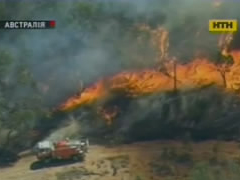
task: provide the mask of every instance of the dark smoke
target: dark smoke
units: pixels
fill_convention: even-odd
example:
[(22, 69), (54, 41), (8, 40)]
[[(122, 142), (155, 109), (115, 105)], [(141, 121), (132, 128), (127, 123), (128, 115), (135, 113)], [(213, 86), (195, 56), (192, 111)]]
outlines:
[[(136, 34), (133, 28), (135, 24), (143, 23), (155, 28), (158, 26), (162, 26), (168, 29), (170, 33), (170, 54), (177, 57), (184, 62), (190, 61), (195, 55), (196, 51), (201, 50), (204, 55), (214, 56), (219, 51), (217, 47), (217, 41), (218, 35), (213, 35), (208, 32), (208, 20), (217, 18), (234, 19), (240, 19), (239, 2), (225, 2), (218, 8), (213, 7), (213, 1), (207, 0), (141, 0), (134, 1), (126, 0), (56, 1), (45, 2), (41, 0), (36, 3), (29, 1), (20, 2), (12, 1), (0, 1), (0, 20), (12, 19), (41, 20), (56, 20), (58, 26), (53, 30), (21, 30), (13, 31), (1, 30), (0, 49), (6, 49), (11, 53), (16, 64), (24, 63), (30, 71), (40, 90), (47, 89), (42, 95), (45, 107), (52, 107), (56, 106), (70, 96), (78, 92), (84, 87), (101, 78), (107, 76), (117, 73), (123, 70), (155, 67), (156, 63), (154, 59), (155, 53), (148, 46), (138, 47), (136, 44)], [(137, 122), (142, 122), (142, 119), (150, 119), (156, 115), (160, 118), (160, 123), (162, 114), (154, 114), (155, 110), (163, 106), (161, 97), (159, 101), (154, 100), (152, 112), (148, 112), (147, 107), (150, 103), (139, 100), (140, 106), (136, 108), (133, 104), (129, 106), (129, 113), (131, 116), (126, 115), (122, 117), (122, 131), (128, 131)], [(233, 44), (234, 49), (239, 47), (238, 39), (239, 33)], [(22, 92), (21, 88), (16, 90), (16, 96)], [(29, 97), (34, 92), (28, 92)], [(174, 115), (168, 112), (169, 117)], [(184, 114), (189, 110), (183, 110)], [(97, 116), (91, 115), (93, 119)], [(144, 58), (140, 60), (139, 56)], [(165, 110), (160, 112), (164, 114)], [(175, 119), (173, 117), (167, 119)], [(199, 32), (198, 36), (195, 34)]]
[[(16, 61), (20, 57), (24, 58), (37, 82), (41, 82), (49, 87), (49, 91), (46, 94), (46, 99), (51, 101), (52, 106), (81, 88), (82, 83), (86, 85), (104, 76), (113, 74), (128, 68), (132, 69), (138, 67), (138, 63), (131, 59), (131, 53), (138, 53), (129, 51), (125, 56), (119, 52), (123, 47), (131, 49), (133, 39), (125, 32), (119, 31), (129, 31), (131, 25), (138, 23), (149, 23), (153, 28), (159, 24), (170, 30), (170, 52), (184, 60), (190, 60), (197, 48), (209, 53), (216, 51), (216, 36), (208, 33), (208, 20), (215, 18), (239, 18), (239, 11), (234, 3), (225, 3), (217, 9), (212, 7), (212, 1), (207, 1), (187, 0), (179, 1), (173, 0), (169, 1), (163, 0), (159, 1), (155, 0), (150, 1), (144, 0), (136, 1), (120, 0), (122, 1), (105, 0), (95, 1), (80, 1), (62, 2), (51, 1), (47, 3), (42, 1), (37, 4), (27, 1), (6, 3), (8, 2), (0, 2), (1, 7), (6, 9), (0, 13), (0, 19), (53, 19), (57, 21), (57, 27), (55, 30), (13, 31), (1, 31), (1, 48), (8, 48), (11, 53), (14, 54)], [(147, 54), (144, 65), (147, 67), (154, 65), (153, 60), (147, 57), (153, 57)], [(91, 6), (97, 11), (101, 12), (100, 17), (94, 17)], [(125, 29), (120, 22), (123, 18), (127, 24)], [(201, 31), (200, 37), (196, 37), (196, 31)], [(87, 2), (87, 5), (81, 7), (82, 2)], [(89, 18), (89, 25), (85, 18)], [(89, 26), (96, 26), (90, 29)]]
[(86, 132), (82, 133), (91, 136), (95, 136), (102, 137), (106, 136), (116, 140), (121, 139), (122, 142), (159, 139), (183, 139), (190, 135), (191, 138), (195, 140), (220, 139), (230, 140), (239, 138), (239, 123), (238, 118), (239, 114), (240, 100), (235, 96), (226, 93), (215, 87), (196, 90), (190, 92), (156, 94), (149, 96), (139, 98), (130, 100), (125, 99), (125, 101), (118, 99), (123, 99), (122, 96), (111, 101), (112, 105), (118, 105), (122, 110), (111, 126), (97, 124), (97, 122), (101, 122), (101, 118), (92, 116), (93, 113), (87, 114), (83, 117), (82, 125), (86, 125), (84, 119), (86, 119), (88, 123), (93, 122)]

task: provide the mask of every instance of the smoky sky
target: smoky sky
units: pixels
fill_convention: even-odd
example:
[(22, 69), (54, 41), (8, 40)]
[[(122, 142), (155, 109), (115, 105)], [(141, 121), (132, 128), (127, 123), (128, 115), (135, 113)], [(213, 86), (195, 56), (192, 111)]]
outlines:
[[(91, 31), (82, 24), (81, 11), (78, 7), (79, 3), (84, 2), (75, 0), (67, 1), (56, 1), (52, 0), (47, 2), (41, 1), (25, 0), (20, 2), (13, 1), (0, 1), (0, 19), (5, 20), (9, 19), (14, 20), (56, 20), (56, 28), (49, 30), (19, 30), (15, 31), (1, 30), (0, 48), (9, 50), (17, 62), (22, 61), (27, 64), (35, 80), (45, 85), (49, 86), (49, 90), (45, 94), (47, 101), (51, 101), (50, 105), (54, 105), (74, 93), (78, 92), (82, 84), (86, 86), (103, 77), (117, 73), (128, 68), (133, 69), (138, 65), (134, 61), (129, 63), (132, 59), (125, 57), (129, 55), (122, 56), (121, 51), (122, 47), (131, 49), (132, 40), (124, 37), (124, 33), (120, 32), (121, 26), (113, 20), (104, 21), (104, 17), (100, 18), (95, 27)], [(213, 1), (207, 0), (137, 0), (133, 1), (127, 0), (93, 0), (89, 1), (84, 1), (96, 6), (99, 2), (103, 8), (105, 15), (114, 17), (119, 13), (131, 22), (146, 22), (150, 24), (152, 21), (165, 27), (170, 31), (170, 41), (171, 53), (176, 55), (183, 54), (182, 59), (187, 58), (186, 54), (193, 50), (192, 48), (200, 48), (209, 50), (216, 49), (216, 36), (209, 34), (208, 29), (208, 20), (216, 18), (238, 19), (240, 15), (237, 4), (238, 0), (223, 0), (224, 4), (217, 9), (212, 6)], [(198, 39), (193, 35), (198, 30), (202, 30), (202, 36)], [(153, 59), (146, 59), (147, 67), (151, 67)], [(126, 68), (125, 64), (132, 64)]]

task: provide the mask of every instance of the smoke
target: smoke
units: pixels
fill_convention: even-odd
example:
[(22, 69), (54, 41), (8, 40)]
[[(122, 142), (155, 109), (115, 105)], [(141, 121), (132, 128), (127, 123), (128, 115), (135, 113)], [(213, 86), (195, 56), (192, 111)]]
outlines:
[(71, 115), (68, 119), (68, 121), (66, 121), (60, 125), (58, 126), (61, 127), (51, 133), (50, 134), (49, 136), (45, 138), (47, 140), (55, 142), (53, 141), (59, 141), (66, 138), (78, 137), (81, 132), (81, 128), (79, 124), (76, 119), (72, 116)]
[[(239, 19), (240, 15), (238, 8), (238, 2), (224, 2), (218, 7), (214, 7), (213, 0), (138, 0), (134, 1), (126, 0), (101, 0), (81, 1), (51, 1), (47, 2), (39, 1), (37, 4), (30, 1), (17, 2), (13, 0), (10, 4), (4, 1), (0, 1), (0, 20), (12, 19), (41, 20), (56, 20), (56, 29), (48, 30), (20, 30), (14, 31), (1, 30), (0, 49), (7, 49), (13, 57), (16, 64), (25, 64), (29, 69), (34, 79), (37, 83), (37, 87), (42, 91), (42, 97), (47, 107), (53, 107), (81, 89), (91, 83), (105, 76), (109, 76), (124, 70), (151, 67), (155, 67), (154, 52), (150, 51), (144, 46), (139, 47), (136, 42), (136, 34), (132, 31), (132, 27), (136, 24), (142, 23), (150, 25), (153, 29), (158, 26), (162, 26), (169, 30), (170, 36), (170, 55), (177, 56), (183, 61), (189, 61), (199, 49), (206, 54), (216, 54), (218, 50), (217, 47), (217, 41), (218, 35), (213, 35), (208, 32), (208, 20), (217, 18), (234, 19)], [(136, 107), (134, 103), (129, 108), (131, 116), (122, 117), (124, 124), (121, 129), (129, 129), (135, 121), (139, 121), (139, 116), (147, 118), (149, 113), (146, 107), (150, 105), (148, 100), (139, 100), (139, 104), (141, 111), (145, 114), (138, 114), (139, 110), (131, 111)], [(65, 129), (61, 130), (51, 135), (50, 139), (57, 139), (59, 135), (69, 131)], [(154, 102), (151, 106), (154, 110), (164, 105)], [(19, 88), (14, 92), (18, 95), (22, 90)], [(165, 102), (163, 95), (160, 101)], [(31, 92), (28, 92), (28, 96), (31, 96)], [(236, 42), (235, 48), (239, 46)], [(196, 35), (198, 31), (200, 35)]]
[(200, 140), (212, 138), (228, 138), (230, 139), (239, 136), (239, 124), (237, 120), (237, 115), (239, 114), (239, 110), (240, 103), (239, 99), (234, 96), (230, 95), (215, 88), (209, 88), (186, 93), (172, 94), (167, 93), (161, 94), (157, 94), (140, 98), (133, 100), (128, 104), (123, 105), (119, 104), (121, 108), (127, 106), (127, 110), (123, 111), (121, 115), (114, 121), (112, 126), (114, 130), (112, 136), (116, 135), (129, 140), (144, 140), (164, 138), (183, 138), (188, 133), (195, 139)]
[[(16, 59), (22, 58), (28, 65), (36, 81), (39, 82), (40, 87), (45, 86), (49, 86), (49, 91), (45, 93), (46, 101), (51, 101), (50, 105), (52, 106), (69, 95), (76, 92), (81, 89), (83, 84), (86, 85), (102, 77), (116, 73), (124, 69), (133, 69), (137, 67), (139, 62), (134, 60), (132, 57), (134, 53), (138, 53), (139, 49), (134, 52), (126, 52), (126, 49), (132, 49), (134, 39), (126, 33), (134, 23), (148, 23), (154, 28), (157, 23), (167, 28), (170, 32), (170, 50), (173, 55), (176, 55), (183, 59), (189, 58), (198, 47), (212, 51), (216, 51), (216, 36), (212, 35), (208, 33), (208, 20), (215, 18), (239, 18), (238, 10), (234, 3), (224, 3), (218, 8), (213, 8), (213, 1), (207, 0), (202, 1), (194, 0), (186, 0), (180, 1), (172, 0), (168, 1), (164, 0), (153, 0), (149, 1), (145, 0), (134, 1), (124, 0), (117, 1), (109, 0), (95, 0), (97, 1), (80, 1), (60, 2), (52, 1), (47, 3), (41, 2), (37, 4), (26, 1), (20, 3), (12, 2), (11, 5), (4, 2), (0, 3), (1, 7), (8, 10), (1, 12), (0, 19), (52, 19), (57, 21), (57, 27), (53, 30), (25, 30), (12, 32), (1, 31), (1, 48), (8, 48)], [(118, 18), (120, 16), (127, 21), (125, 32), (120, 32), (123, 25)], [(153, 60), (149, 59), (145, 59), (144, 65), (149, 66), (153, 66)], [(198, 39), (194, 37), (197, 30), (202, 31), (202, 36)], [(103, 17), (94, 17), (94, 13), (99, 10)], [(86, 2), (85, 6), (80, 3)]]

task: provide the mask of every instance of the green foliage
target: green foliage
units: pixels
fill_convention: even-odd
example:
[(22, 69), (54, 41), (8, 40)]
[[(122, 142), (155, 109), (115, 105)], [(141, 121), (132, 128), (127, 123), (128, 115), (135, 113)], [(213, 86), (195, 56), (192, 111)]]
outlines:
[(149, 164), (151, 169), (152, 169), (153, 173), (159, 176), (173, 176), (175, 173), (175, 168), (171, 165), (168, 163), (150, 162), (152, 163)]
[(221, 146), (221, 144), (219, 144), (218, 142), (214, 144), (212, 148), (212, 150), (214, 154), (218, 154), (220, 150)]
[(159, 161), (167, 163), (172, 162), (172, 163), (176, 163), (184, 165), (192, 165), (193, 163), (193, 158), (190, 150), (184, 148), (183, 150), (177, 151), (176, 150), (174, 147), (164, 147), (160, 155), (160, 157)]
[(0, 144), (0, 148), (4, 147), (5, 148), (17, 150), (16, 146), (21, 147), (27, 147), (31, 141), (31, 138), (28, 133), (34, 128), (37, 122), (42, 114), (41, 105), (41, 99), (37, 89), (33, 86), (34, 80), (29, 70), (23, 61), (19, 66), (17, 59), (13, 57), (11, 52), (6, 50), (0, 49), (0, 125), (0, 137), (1, 141)]
[(214, 144), (212, 148), (212, 154), (209, 160), (209, 163), (212, 165), (216, 165), (220, 163), (221, 163), (220, 160), (220, 155), (221, 143), (220, 145), (218, 141), (217, 143)]
[(219, 164), (219, 160), (217, 156), (216, 155), (212, 155), (214, 156), (211, 156), (209, 160), (209, 164), (215, 166), (213, 165), (218, 165)]
[(190, 133), (188, 132), (187, 131), (184, 135), (183, 140), (183, 150), (187, 152), (192, 152), (193, 151), (192, 142), (192, 138)]
[(13, 58), (10, 53), (11, 52), (9, 52), (6, 50), (0, 50), (0, 76), (2, 81), (3, 79), (3, 77), (7, 75), (6, 74), (10, 68), (13, 60)]
[(119, 169), (124, 168), (128, 168), (129, 166), (130, 161), (130, 157), (127, 155), (118, 155), (120, 156), (115, 156), (106, 158), (106, 160), (109, 160), (111, 164), (111, 166), (114, 172), (113, 172), (116, 176), (116, 174), (118, 170)]
[(215, 60), (214, 60), (216, 64), (220, 65), (225, 64), (230, 66), (231, 65), (234, 63), (233, 57), (231, 55), (227, 55), (227, 56), (222, 55), (222, 54), (220, 51), (218, 52), (217, 53)]
[(143, 180), (140, 176), (136, 176), (135, 179), (136, 180)]
[(223, 166), (215, 166), (213, 167), (211, 166), (207, 163), (200, 163), (195, 166), (192, 171), (190, 175), (190, 180), (236, 180), (240, 179), (240, 166), (237, 164), (231, 161), (229, 161), (226, 166), (222, 167)]
[(229, 56), (224, 57), (224, 62), (227, 64), (232, 65), (234, 62), (233, 58), (230, 54)]
[(161, 153), (160, 158), (162, 161), (169, 161), (173, 160), (177, 157), (177, 153), (174, 147), (164, 147)]
[(175, 162), (182, 164), (192, 165), (193, 163), (193, 158), (191, 153), (187, 152), (182, 152), (184, 153), (180, 153), (176, 158)]

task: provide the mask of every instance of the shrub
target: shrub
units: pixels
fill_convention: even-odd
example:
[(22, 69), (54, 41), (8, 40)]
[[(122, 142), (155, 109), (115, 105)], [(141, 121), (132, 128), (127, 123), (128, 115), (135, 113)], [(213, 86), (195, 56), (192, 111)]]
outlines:
[(176, 161), (177, 163), (186, 164), (192, 165), (193, 163), (193, 159), (191, 154), (187, 152), (185, 152), (183, 153), (178, 155), (176, 159)]
[(217, 155), (220, 151), (220, 145), (221, 147), (220, 142), (219, 144), (218, 142), (214, 144), (212, 148), (212, 152)]
[(150, 167), (152, 168), (154, 174), (158, 175), (159, 176), (173, 176), (175, 173), (175, 168), (169, 164), (167, 163), (160, 163), (160, 164), (155, 162), (151, 162), (153, 163), (150, 163)]
[(173, 160), (177, 157), (177, 153), (175, 149), (172, 147), (164, 147), (162, 151), (160, 156), (160, 160), (165, 161), (169, 161)]
[(136, 176), (135, 179), (136, 180), (143, 180), (140, 176)]
[(217, 156), (213, 155), (215, 156), (212, 156), (209, 160), (210, 165), (217, 165), (219, 162)]
[(226, 167), (218, 166), (211, 167), (208, 163), (200, 163), (195, 166), (190, 174), (190, 180), (239, 180), (240, 178), (240, 166), (236, 163), (232, 161), (228, 161), (228, 162), (226, 165)]
[(91, 172), (84, 168), (70, 168), (72, 169), (56, 173), (56, 176), (57, 180), (65, 180), (80, 179), (84, 176), (94, 175), (98, 175), (95, 173)]

